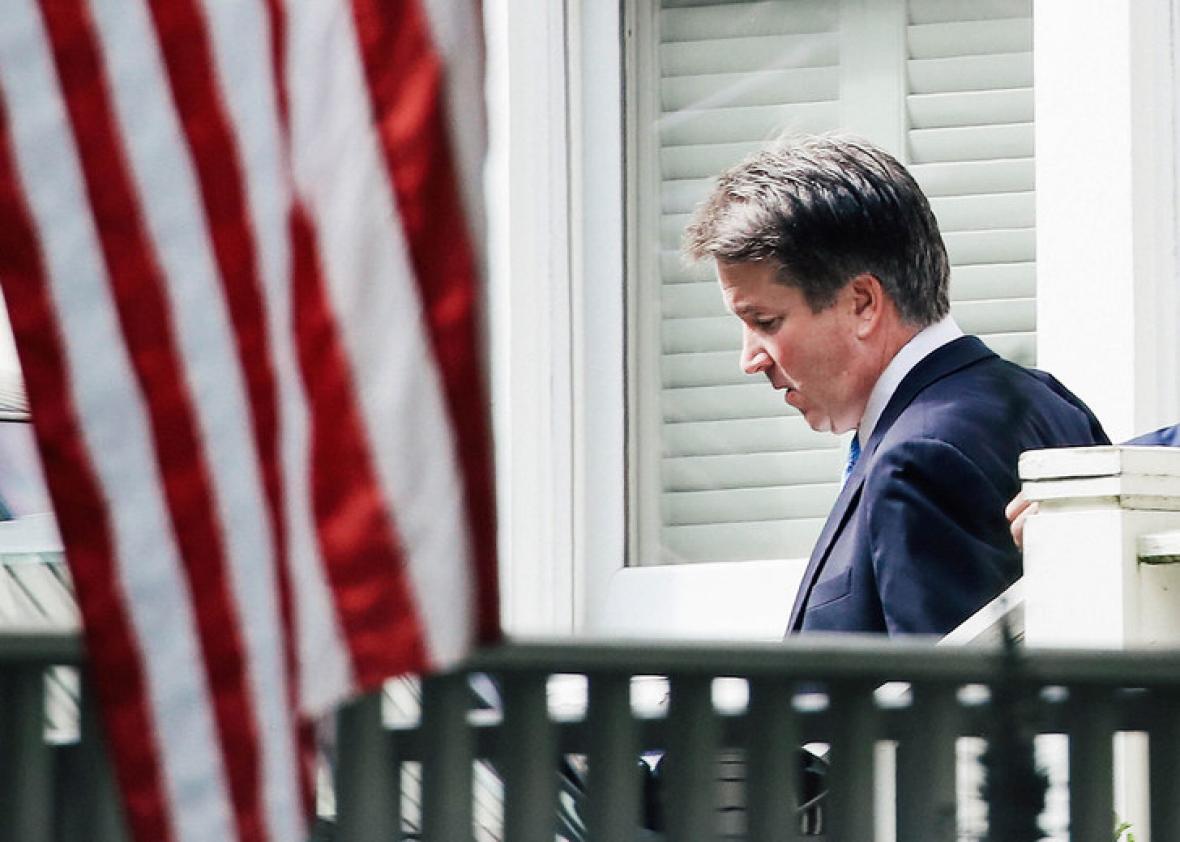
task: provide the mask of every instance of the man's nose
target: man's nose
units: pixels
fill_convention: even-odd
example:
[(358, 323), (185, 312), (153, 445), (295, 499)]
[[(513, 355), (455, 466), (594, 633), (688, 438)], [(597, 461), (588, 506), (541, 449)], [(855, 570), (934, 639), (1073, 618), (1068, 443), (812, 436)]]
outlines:
[(764, 372), (771, 366), (772, 361), (751, 330), (744, 327), (740, 364), (743, 371), (747, 374), (756, 374)]

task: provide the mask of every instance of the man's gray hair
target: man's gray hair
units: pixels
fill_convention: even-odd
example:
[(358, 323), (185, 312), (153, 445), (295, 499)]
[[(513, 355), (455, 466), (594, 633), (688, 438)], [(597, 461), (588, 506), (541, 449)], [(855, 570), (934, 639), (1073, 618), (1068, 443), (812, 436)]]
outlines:
[(895, 158), (865, 141), (842, 135), (784, 136), (721, 175), (710, 195), (695, 211), (685, 233), (684, 252), (695, 261), (711, 257), (725, 264), (772, 260), (780, 265), (779, 281), (800, 289), (814, 312), (832, 305), (840, 288), (862, 272), (876, 276), (906, 322), (921, 327), (935, 322), (948, 314), (949, 262), (941, 235), (927, 199), (910, 174)]

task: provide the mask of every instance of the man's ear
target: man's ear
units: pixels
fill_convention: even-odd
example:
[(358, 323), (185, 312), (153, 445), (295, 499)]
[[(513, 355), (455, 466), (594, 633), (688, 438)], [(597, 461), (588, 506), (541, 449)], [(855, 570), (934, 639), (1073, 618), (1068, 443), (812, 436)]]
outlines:
[(879, 324), (886, 305), (886, 298), (882, 284), (877, 277), (869, 273), (862, 273), (853, 277), (849, 282), (853, 314), (856, 321), (856, 335), (860, 338), (864, 338), (874, 332)]

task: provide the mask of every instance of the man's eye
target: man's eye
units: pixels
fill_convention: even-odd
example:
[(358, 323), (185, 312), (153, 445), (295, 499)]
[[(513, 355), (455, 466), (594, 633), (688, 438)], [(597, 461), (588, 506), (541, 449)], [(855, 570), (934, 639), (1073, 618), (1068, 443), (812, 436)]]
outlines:
[(772, 332), (780, 325), (780, 318), (772, 318), (770, 319), (757, 319), (753, 322), (755, 329), (756, 329), (762, 332)]

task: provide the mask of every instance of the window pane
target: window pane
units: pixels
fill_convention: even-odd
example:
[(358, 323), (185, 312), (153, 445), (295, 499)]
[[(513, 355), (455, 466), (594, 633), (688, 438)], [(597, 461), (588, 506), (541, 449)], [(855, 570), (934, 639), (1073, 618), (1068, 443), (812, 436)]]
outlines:
[[(1001, 354), (1028, 365), (1035, 361), (1032, 25), (1030, 0), (878, 0), (874, 3), (785, 0), (722, 2), (651, 0), (639, 14), (629, 64), (631, 242), (632, 370), (630, 449), (633, 468), (634, 560), (640, 564), (806, 557), (837, 494), (846, 438), (816, 433), (759, 378), (749, 378), (738, 370), (739, 323), (726, 313), (710, 265), (685, 266), (678, 251), (684, 225), (718, 173), (782, 131), (850, 130), (875, 140), (907, 164), (931, 199), (952, 259), (952, 309), (963, 330), (979, 334)], [(882, 85), (900, 92), (894, 109), (881, 109)]]

